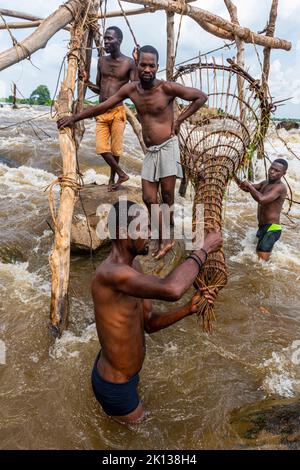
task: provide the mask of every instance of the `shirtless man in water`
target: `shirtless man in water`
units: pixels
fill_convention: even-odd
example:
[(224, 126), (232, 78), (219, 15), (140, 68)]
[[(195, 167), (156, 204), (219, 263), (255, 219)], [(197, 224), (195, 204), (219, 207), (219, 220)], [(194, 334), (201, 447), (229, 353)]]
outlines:
[[(163, 236), (163, 228), (168, 225), (167, 221), (161, 216), (158, 205), (158, 191), (160, 185), (163, 202), (172, 208), (174, 203), (174, 193), (176, 177), (182, 177), (182, 169), (180, 163), (180, 155), (177, 134), (182, 122), (198, 110), (206, 102), (207, 97), (204, 93), (197, 89), (183, 86), (174, 82), (167, 82), (156, 78), (158, 67), (158, 51), (151, 46), (144, 46), (138, 50), (138, 62), (137, 66), (139, 80), (125, 85), (104, 102), (94, 107), (90, 107), (78, 114), (60, 119), (57, 127), (70, 126), (82, 119), (93, 117), (104, 113), (125, 99), (130, 98), (136, 107), (142, 127), (143, 137), (148, 150), (143, 162), (142, 177), (143, 200), (151, 214), (151, 207), (155, 225), (158, 229), (158, 241), (154, 256), (158, 259), (164, 256), (166, 252), (172, 248), (174, 242), (169, 235)], [(175, 122), (173, 105), (176, 97), (192, 102), (183, 111)]]
[[(120, 48), (123, 37), (122, 31), (118, 27), (112, 26), (106, 30), (104, 37), (104, 45), (107, 55), (99, 58), (96, 84), (91, 83), (88, 79), (87, 74), (84, 74), (84, 81), (91, 90), (99, 95), (99, 102), (102, 103), (106, 101), (117, 92), (124, 85), (131, 81), (135, 80), (136, 68), (134, 60), (122, 54)], [(123, 138), (126, 122), (125, 108), (121, 99), (107, 109), (105, 113), (96, 117), (96, 152), (102, 156), (111, 169), (108, 189), (111, 190), (117, 189), (123, 182), (129, 179), (128, 175), (123, 171), (119, 165), (119, 160), (123, 153)], [(118, 174), (118, 180), (115, 186), (115, 174)]]
[[(203, 294), (211, 304), (215, 296), (209, 292), (197, 293), (186, 305), (167, 312), (154, 312), (151, 299), (155, 299), (173, 302), (179, 300), (192, 285), (196, 278), (209, 253), (216, 251), (221, 246), (222, 240), (220, 232), (212, 232), (206, 236), (202, 248), (194, 252), (182, 263), (163, 279), (150, 275), (144, 275), (140, 263), (134, 258), (138, 255), (147, 255), (149, 247), (149, 219), (146, 208), (126, 200), (120, 200), (111, 209), (108, 219), (108, 225), (112, 241), (112, 249), (108, 256), (96, 270), (92, 283), (92, 292), (97, 330), (102, 349), (96, 359), (92, 373), (92, 386), (96, 397), (106, 414), (122, 424), (136, 423), (146, 415), (136, 389), (139, 381), (139, 372), (145, 359), (145, 331), (149, 334), (158, 331), (171, 325), (187, 316), (197, 312), (199, 300)], [(139, 233), (131, 228), (138, 218), (139, 222)]]
[(267, 262), (270, 258), (274, 243), (279, 240), (282, 230), (280, 223), (280, 216), (287, 192), (287, 187), (280, 179), (285, 175), (288, 168), (288, 164), (286, 160), (279, 158), (272, 163), (268, 171), (268, 179), (256, 184), (245, 181), (240, 184), (240, 188), (245, 191), (250, 193), (254, 200), (258, 202), (258, 222), (259, 228), (257, 234), (258, 242), (256, 250), (258, 257)]

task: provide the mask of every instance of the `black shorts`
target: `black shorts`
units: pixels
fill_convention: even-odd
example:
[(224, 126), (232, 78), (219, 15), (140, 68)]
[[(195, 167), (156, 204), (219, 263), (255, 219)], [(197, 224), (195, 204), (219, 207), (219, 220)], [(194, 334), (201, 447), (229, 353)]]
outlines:
[(256, 236), (258, 239), (258, 241), (256, 249), (257, 252), (264, 252), (269, 253), (273, 250), (274, 245), (279, 239), (281, 235), (282, 231), (280, 230), (276, 230), (268, 231), (272, 224), (266, 224), (261, 226), (260, 226), (257, 232)]
[(97, 364), (100, 356), (100, 352), (95, 361), (91, 376), (92, 386), (95, 396), (106, 414), (110, 416), (124, 416), (134, 411), (139, 404), (139, 397), (136, 389), (139, 382), (139, 374), (135, 375), (126, 382), (122, 383), (115, 383), (104, 380), (99, 374), (97, 368)]

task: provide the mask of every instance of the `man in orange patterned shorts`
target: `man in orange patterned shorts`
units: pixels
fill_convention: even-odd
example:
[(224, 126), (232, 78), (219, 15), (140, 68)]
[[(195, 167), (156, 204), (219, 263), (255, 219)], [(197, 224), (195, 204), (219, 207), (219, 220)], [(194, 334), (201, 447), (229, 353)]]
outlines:
[[(134, 60), (122, 54), (120, 48), (123, 37), (122, 31), (118, 27), (112, 26), (106, 30), (104, 37), (104, 45), (107, 55), (99, 58), (96, 84), (91, 83), (88, 79), (87, 73), (83, 76), (88, 87), (99, 95), (99, 103), (103, 102), (113, 95), (125, 84), (135, 79), (136, 69)], [(125, 109), (122, 101), (103, 114), (96, 117), (96, 150), (97, 154), (102, 156), (111, 169), (108, 190), (115, 190), (119, 188), (123, 182), (127, 181), (129, 177), (122, 169), (119, 165), (119, 160), (123, 153), (123, 139), (126, 122), (126, 118)], [(118, 174), (118, 179), (115, 184), (115, 175)]]

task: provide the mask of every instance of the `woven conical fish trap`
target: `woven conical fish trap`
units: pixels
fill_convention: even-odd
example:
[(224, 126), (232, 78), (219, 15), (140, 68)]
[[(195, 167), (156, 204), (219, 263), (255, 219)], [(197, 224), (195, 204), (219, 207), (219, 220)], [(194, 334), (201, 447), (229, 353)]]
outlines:
[[(194, 231), (197, 230), (195, 217), (197, 205), (201, 204), (203, 208), (204, 220), (204, 233), (222, 228), (223, 199), (228, 185), (233, 178), (237, 179), (240, 172), (246, 170), (253, 153), (260, 143), (263, 134), (262, 130), (266, 124), (266, 116), (269, 108), (268, 101), (264, 96), (259, 83), (253, 79), (250, 75), (231, 61), (228, 65), (218, 64), (213, 59), (212, 63), (202, 63), (190, 64), (179, 69), (174, 78), (178, 82), (188, 86), (199, 88), (208, 95), (207, 107), (203, 108), (182, 125), (179, 137), (181, 152), (181, 160), (186, 176), (193, 184), (195, 191), (193, 214)], [(226, 285), (228, 277), (223, 249), (210, 255), (196, 281), (197, 287), (217, 292)], [(204, 331), (211, 331), (213, 319), (215, 321), (214, 308), (203, 296), (200, 305), (198, 315), (201, 320)], [(183, 108), (184, 103), (178, 103), (179, 110)]]

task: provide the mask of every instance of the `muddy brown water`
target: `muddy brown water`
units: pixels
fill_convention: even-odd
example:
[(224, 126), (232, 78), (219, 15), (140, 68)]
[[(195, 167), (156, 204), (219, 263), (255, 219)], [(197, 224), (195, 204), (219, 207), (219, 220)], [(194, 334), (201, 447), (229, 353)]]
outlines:
[[(69, 330), (55, 343), (48, 331), (50, 280), (48, 260), (53, 235), (44, 221), (49, 215), (47, 198), (44, 189), (59, 172), (60, 160), (55, 125), (46, 116), (39, 119), (39, 124), (51, 137), (40, 134), (41, 140), (26, 126), (10, 128), (0, 134), (0, 155), (20, 166), (16, 168), (0, 163), (0, 206), (1, 228), (0, 255), (0, 340), (6, 344), (6, 363), (0, 365), (0, 449), (233, 449), (273, 445), (272, 434), (266, 433), (263, 443), (254, 436), (251, 442), (243, 435), (243, 420), (239, 411), (251, 406), (261, 409), (271, 400), (284, 401), (300, 399), (300, 373), (297, 354), (300, 339), (299, 300), (300, 261), (299, 256), (299, 207), (292, 208), (294, 226), (284, 217), (284, 232), (274, 251), (271, 264), (261, 265), (253, 254), (255, 248), (255, 203), (233, 187), (226, 198), (225, 249), (230, 276), (228, 284), (221, 292), (216, 303), (217, 321), (212, 336), (203, 334), (194, 317), (190, 317), (167, 329), (146, 337), (147, 355), (141, 374), (139, 393), (150, 415), (141, 425), (128, 429), (108, 419), (95, 401), (90, 384), (90, 372), (99, 347), (95, 331), (90, 290), (92, 267), (89, 257), (71, 256), (71, 313)], [(80, 154), (80, 163), (87, 182), (93, 178), (104, 182), (108, 171), (95, 156), (93, 148), (93, 125), (90, 121)], [(139, 185), (138, 175), (141, 165), (141, 156), (131, 132), (127, 128), (124, 165), (133, 176), (131, 181)], [(20, 110), (17, 115), (6, 107), (0, 110), (0, 126), (43, 113), (44, 109)], [(290, 160), (290, 182), (295, 192), (294, 197), (300, 199), (299, 163)], [(295, 151), (300, 148), (300, 133), (286, 134)], [(164, 310), (175, 306), (165, 302), (155, 302), (157, 309)], [(103, 252), (96, 255), (96, 263), (106, 256)], [(280, 144), (273, 139), (273, 145), (283, 154)], [(258, 166), (257, 177), (261, 177), (262, 169)], [(180, 303), (189, 300), (188, 293)]]

